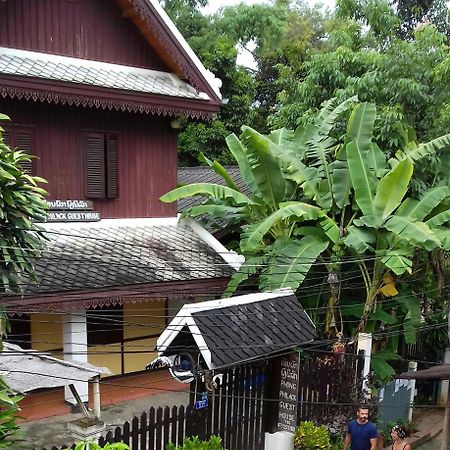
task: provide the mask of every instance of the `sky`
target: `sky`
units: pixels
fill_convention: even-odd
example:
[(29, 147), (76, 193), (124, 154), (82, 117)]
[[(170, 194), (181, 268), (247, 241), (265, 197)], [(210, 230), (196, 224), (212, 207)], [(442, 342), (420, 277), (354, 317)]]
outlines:
[[(203, 14), (211, 14), (215, 12), (222, 7), (227, 6), (235, 5), (240, 3), (244, 3), (248, 5), (260, 3), (269, 3), (269, 0), (209, 0), (208, 6), (202, 9)], [(255, 63), (250, 53), (244, 49), (239, 48), (238, 51), (239, 52), (237, 60), (237, 64), (252, 68), (255, 68)], [(317, 3), (321, 4), (325, 7), (333, 8), (335, 4), (335, 0), (309, 0), (310, 3)]]

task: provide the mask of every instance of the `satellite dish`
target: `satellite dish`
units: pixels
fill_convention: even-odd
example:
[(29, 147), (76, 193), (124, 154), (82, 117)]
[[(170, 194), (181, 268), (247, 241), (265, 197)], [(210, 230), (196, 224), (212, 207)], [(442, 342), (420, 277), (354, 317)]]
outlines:
[(193, 357), (188, 353), (181, 353), (176, 355), (174, 359), (173, 364), (169, 369), (169, 371), (174, 379), (180, 382), (185, 383), (190, 383), (196, 378), (197, 374), (197, 367)]

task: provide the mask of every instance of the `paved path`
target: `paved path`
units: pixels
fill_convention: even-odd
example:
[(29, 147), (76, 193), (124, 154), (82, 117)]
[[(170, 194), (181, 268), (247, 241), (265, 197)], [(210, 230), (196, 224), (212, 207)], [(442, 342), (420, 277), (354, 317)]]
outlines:
[[(71, 445), (74, 441), (67, 429), (67, 423), (83, 416), (80, 414), (68, 414), (29, 422), (20, 423), (21, 430), (26, 432), (27, 438), (27, 442), (24, 449), (30, 450), (34, 448), (38, 450), (45, 448), (49, 449), (53, 446), (59, 448), (65, 445)], [(108, 428), (113, 428), (118, 425), (123, 425), (124, 422), (132, 419), (134, 415), (139, 415), (151, 407), (181, 405), (187, 405), (190, 395), (186, 392), (172, 392), (162, 394), (154, 395), (130, 401), (118, 403), (104, 407), (101, 411), (102, 415), (101, 419), (105, 421)]]

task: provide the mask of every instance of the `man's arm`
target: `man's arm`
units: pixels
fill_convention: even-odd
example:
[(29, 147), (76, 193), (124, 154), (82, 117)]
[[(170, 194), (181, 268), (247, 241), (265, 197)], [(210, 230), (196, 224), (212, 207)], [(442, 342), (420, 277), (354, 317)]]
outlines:
[[(343, 450), (348, 450), (348, 448), (351, 442), (351, 434), (348, 432), (347, 432), (344, 439), (343, 444)], [(372, 448), (371, 450), (373, 450)]]
[(370, 450), (376, 450), (377, 446), (378, 439), (377, 437), (375, 438), (370, 439), (370, 443), (371, 445)]

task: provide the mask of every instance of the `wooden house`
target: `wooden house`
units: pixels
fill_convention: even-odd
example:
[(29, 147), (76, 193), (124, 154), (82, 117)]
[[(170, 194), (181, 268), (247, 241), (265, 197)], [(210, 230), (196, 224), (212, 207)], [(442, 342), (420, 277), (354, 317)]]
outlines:
[[(208, 232), (193, 224), (178, 222), (176, 205), (158, 202), (159, 197), (177, 185), (177, 119), (181, 116), (209, 119), (217, 112), (221, 101), (220, 82), (204, 67), (156, 0), (2, 0), (0, 5), (0, 110), (12, 119), (4, 126), (6, 143), (36, 156), (27, 170), (46, 179), (50, 209), (48, 223), (43, 225), (49, 240), (42, 257), (36, 261), (36, 279), (25, 280), (23, 296), (4, 296), (3, 301), (12, 318), (12, 330), (9, 339), (25, 348), (47, 351), (65, 358), (107, 367), (116, 375), (124, 375), (144, 369), (161, 331), (184, 303), (200, 298), (213, 298), (220, 293), (231, 273), (234, 259)], [(87, 387), (80, 386), (82, 397), (87, 399)], [(65, 400), (73, 402), (69, 394)]]

